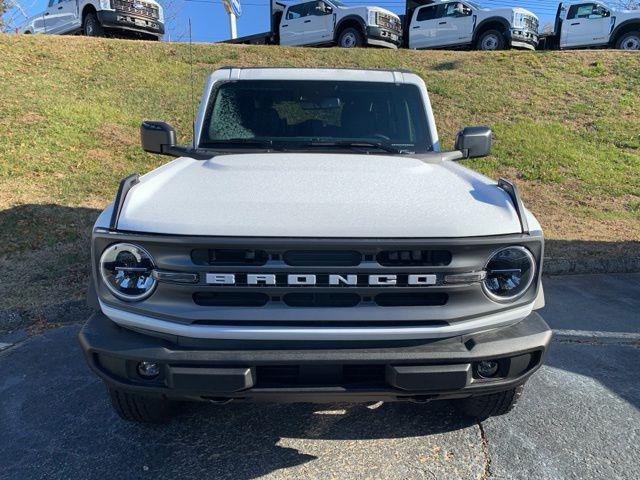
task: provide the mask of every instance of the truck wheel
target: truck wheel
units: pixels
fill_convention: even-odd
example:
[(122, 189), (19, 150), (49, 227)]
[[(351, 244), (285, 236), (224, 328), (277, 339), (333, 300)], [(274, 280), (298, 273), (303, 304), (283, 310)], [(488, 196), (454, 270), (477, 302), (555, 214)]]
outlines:
[(104, 36), (104, 30), (102, 26), (98, 20), (96, 14), (93, 12), (88, 12), (84, 18), (83, 25), (83, 31), (85, 36), (96, 37), (100, 37)]
[(640, 50), (640, 31), (631, 31), (624, 34), (619, 37), (616, 43), (616, 48), (623, 50)]
[(108, 387), (109, 394), (112, 406), (116, 412), (123, 420), (144, 423), (163, 423), (169, 420), (171, 415), (171, 403), (165, 398), (142, 395), (114, 388)]
[(495, 30), (487, 30), (480, 35), (477, 41), (476, 48), (478, 50), (488, 51), (499, 50), (503, 50), (506, 44), (504, 36), (501, 31)]
[(511, 411), (524, 391), (522, 385), (513, 389), (493, 394), (479, 396), (456, 400), (455, 403), (456, 407), (464, 414), (479, 420), (483, 420), (493, 416), (503, 415)]
[(360, 47), (364, 44), (362, 35), (357, 29), (349, 27), (343, 30), (340, 34), (338, 40), (338, 46), (345, 48), (353, 48)]

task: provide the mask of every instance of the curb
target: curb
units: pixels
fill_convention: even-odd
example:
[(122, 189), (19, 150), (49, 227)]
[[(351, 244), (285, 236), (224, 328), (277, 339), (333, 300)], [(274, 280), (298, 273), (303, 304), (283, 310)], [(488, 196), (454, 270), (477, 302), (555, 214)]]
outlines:
[(583, 274), (633, 273), (640, 273), (640, 258), (612, 258), (590, 259), (575, 259), (544, 257), (543, 275), (560, 275)]

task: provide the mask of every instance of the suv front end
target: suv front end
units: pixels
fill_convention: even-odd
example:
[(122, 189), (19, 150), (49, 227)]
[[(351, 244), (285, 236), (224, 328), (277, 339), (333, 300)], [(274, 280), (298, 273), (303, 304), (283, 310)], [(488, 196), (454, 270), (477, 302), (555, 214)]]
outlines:
[(105, 7), (97, 12), (98, 18), (103, 27), (127, 32), (134, 36), (138, 36), (160, 38), (164, 33), (164, 20), (163, 9), (157, 2), (149, 0), (101, 0)]
[(486, 127), (467, 128), (458, 134), (455, 152), (440, 152), (435, 122), (423, 80), (405, 71), (224, 68), (211, 75), (203, 94), (193, 147), (175, 146), (176, 131), (164, 122), (142, 122), (142, 146), (148, 152), (182, 156), (141, 177), (134, 175), (122, 181), (114, 203), (99, 216), (92, 235), (92, 299), (99, 311), (91, 317), (79, 335), (89, 365), (107, 384), (114, 407), (123, 418), (144, 421), (162, 418), (171, 400), (226, 401), (251, 400), (325, 402), (336, 401), (425, 401), (453, 398), (465, 412), (478, 417), (505, 413), (516, 401), (523, 384), (542, 365), (552, 332), (535, 310), (545, 305), (541, 281), (544, 240), (539, 223), (523, 206), (514, 185), (506, 181), (495, 182), (451, 160), (488, 154), (492, 132)]
[(367, 21), (366, 32), (367, 44), (375, 46), (380, 46), (390, 48), (399, 48), (402, 42), (402, 24), (400, 18), (396, 15), (385, 10), (369, 8)]
[(514, 47), (523, 48), (533, 50), (537, 48), (539, 40), (539, 21), (536, 15), (528, 11), (521, 9), (514, 9), (512, 19), (510, 33), (511, 45)]

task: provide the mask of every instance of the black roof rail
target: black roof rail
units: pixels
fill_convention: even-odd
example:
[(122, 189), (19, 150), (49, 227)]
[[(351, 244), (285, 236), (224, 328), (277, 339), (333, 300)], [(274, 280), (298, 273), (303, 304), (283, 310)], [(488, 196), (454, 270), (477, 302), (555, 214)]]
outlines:
[(110, 230), (116, 230), (120, 215), (122, 209), (127, 195), (131, 188), (139, 182), (139, 175), (135, 173), (121, 180), (114, 202), (113, 209), (109, 226)]
[(505, 191), (510, 197), (514, 205), (514, 207), (518, 215), (519, 219), (521, 225), (522, 233), (529, 234), (529, 228), (524, 209), (524, 206), (519, 194), (518, 190), (515, 184), (504, 178), (500, 178), (498, 181), (498, 187)]

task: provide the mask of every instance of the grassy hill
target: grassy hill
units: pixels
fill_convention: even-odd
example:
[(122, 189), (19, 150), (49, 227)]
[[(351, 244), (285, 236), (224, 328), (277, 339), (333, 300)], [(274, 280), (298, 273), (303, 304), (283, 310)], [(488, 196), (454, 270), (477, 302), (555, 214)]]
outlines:
[[(505, 176), (518, 182), (528, 207), (538, 216), (550, 240), (547, 254), (552, 258), (608, 258), (612, 256), (640, 256), (640, 55), (609, 51), (560, 52), (459, 52), (314, 49), (198, 44), (193, 47), (196, 92), (200, 91), (206, 75), (219, 66), (321, 66), (411, 69), (423, 77), (429, 88), (443, 145), (451, 148), (455, 132), (464, 125), (489, 124), (495, 131), (494, 156), (466, 163), (492, 177)], [(188, 134), (191, 117), (188, 45), (50, 36), (0, 36), (0, 269), (0, 311), (26, 310), (46, 314), (43, 306), (81, 298), (86, 280), (88, 252), (87, 235), (96, 214), (113, 198), (119, 179), (133, 172), (144, 173), (169, 159), (143, 153), (139, 147), (138, 130), (141, 119), (162, 119), (176, 126), (179, 133)]]

